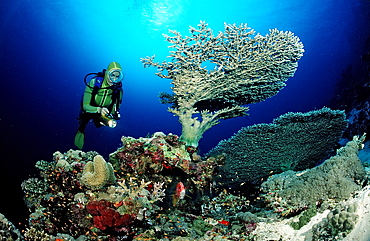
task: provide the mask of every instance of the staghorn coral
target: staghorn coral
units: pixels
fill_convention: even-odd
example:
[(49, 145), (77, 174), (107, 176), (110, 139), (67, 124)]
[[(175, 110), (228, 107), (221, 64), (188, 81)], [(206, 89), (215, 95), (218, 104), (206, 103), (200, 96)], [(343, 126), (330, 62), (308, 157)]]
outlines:
[(365, 135), (360, 138), (356, 136), (343, 147), (338, 150), (336, 155), (328, 159), (321, 165), (299, 173), (291, 171), (286, 172), (272, 176), (265, 182), (261, 186), (265, 195), (262, 196), (269, 206), (273, 208), (278, 212), (285, 216), (308, 207), (313, 207), (322, 200), (330, 200), (340, 201), (350, 197), (352, 193), (361, 189), (361, 185), (357, 181), (365, 178), (366, 174), (364, 169), (358, 156), (358, 150), (362, 148), (362, 143), (365, 139)]
[(268, 176), (272, 173), (279, 173), (288, 170), (302, 170), (313, 166), (326, 157), (339, 140), (347, 123), (344, 112), (327, 108), (303, 113), (287, 113), (274, 120), (272, 124), (259, 124), (244, 128), (227, 140), (223, 140), (206, 155), (213, 156), (224, 154), (226, 159), (225, 164), (220, 171), (220, 175), (217, 179), (220, 186), (244, 190), (243, 183), (254, 183)]
[(25, 199), (26, 205), (30, 208), (34, 206), (39, 205), (40, 201), (39, 196), (47, 193), (48, 185), (44, 180), (41, 180), (37, 178), (29, 178), (21, 183), (21, 187), (23, 191), (23, 192), (27, 194), (27, 199)]
[(251, 218), (246, 217), (246, 213), (251, 208), (250, 201), (246, 197), (242, 196), (236, 196), (227, 192), (228, 191), (224, 190), (215, 197), (210, 200), (206, 203), (202, 205), (202, 211), (201, 213), (202, 217), (209, 218), (215, 220), (219, 220), (230, 219), (230, 218), (245, 222), (246, 221), (258, 221)]
[(112, 165), (104, 160), (102, 156), (98, 155), (96, 157), (95, 155), (93, 162), (90, 161), (86, 163), (82, 175), (80, 179), (81, 183), (88, 187), (89, 188), (94, 190), (102, 188), (105, 185), (110, 182), (114, 182), (115, 178)]
[(183, 37), (178, 31), (170, 30), (174, 36), (163, 35), (170, 44), (170, 48), (174, 48), (170, 55), (171, 62), (154, 62), (154, 56), (141, 59), (144, 67), (153, 66), (158, 69), (157, 75), (162, 78), (172, 79), (172, 89), (174, 94), (161, 93), (162, 103), (171, 103), (170, 112), (179, 117), (179, 121), (182, 125), (182, 133), (181, 138), (187, 145), (196, 147), (204, 132), (218, 123), (220, 119), (227, 119), (245, 115), (248, 109), (245, 105), (262, 101), (277, 94), (285, 85), (286, 80), (294, 75), (297, 67), (297, 62), (303, 55), (303, 45), (293, 33), (288, 31), (284, 32), (273, 28), (265, 37), (257, 33), (246, 24), (234, 25), (224, 23), (224, 31), (215, 35), (205, 22), (201, 21), (197, 28), (190, 27), (191, 36)]

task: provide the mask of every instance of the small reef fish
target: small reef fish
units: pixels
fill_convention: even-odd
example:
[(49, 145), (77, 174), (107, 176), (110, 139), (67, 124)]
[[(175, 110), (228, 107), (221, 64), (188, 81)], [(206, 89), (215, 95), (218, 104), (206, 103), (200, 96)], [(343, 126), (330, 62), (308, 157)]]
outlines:
[(177, 204), (179, 200), (184, 199), (186, 190), (184, 184), (181, 182), (180, 182), (176, 185), (175, 194), (173, 196), (173, 206), (177, 206), (175, 205)]
[(217, 222), (226, 226), (229, 226), (230, 224), (230, 222), (225, 220), (222, 220)]

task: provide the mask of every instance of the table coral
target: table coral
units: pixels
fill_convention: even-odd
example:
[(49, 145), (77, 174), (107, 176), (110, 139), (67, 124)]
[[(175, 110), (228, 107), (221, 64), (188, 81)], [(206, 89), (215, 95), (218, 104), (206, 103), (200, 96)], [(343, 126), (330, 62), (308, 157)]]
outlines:
[(272, 173), (277, 174), (287, 170), (302, 170), (313, 167), (319, 162), (327, 157), (341, 138), (343, 132), (347, 125), (347, 121), (344, 111), (334, 110), (325, 107), (321, 109), (307, 112), (290, 112), (280, 116), (268, 125), (264, 123), (242, 128), (230, 138), (222, 141), (206, 155), (215, 156), (225, 153), (225, 165), (221, 168), (220, 175), (217, 180), (220, 186), (230, 188), (237, 190), (245, 190), (250, 183), (258, 183), (262, 179), (268, 177)]
[(239, 26), (224, 23), (224, 31), (215, 35), (205, 22), (201, 22), (197, 28), (190, 27), (190, 36), (184, 37), (178, 32), (174, 30), (169, 30), (174, 36), (163, 35), (175, 50), (170, 52), (171, 62), (154, 62), (154, 56), (140, 59), (145, 67), (153, 66), (158, 69), (157, 75), (162, 78), (172, 79), (172, 85), (173, 95), (165, 93), (161, 95), (163, 103), (171, 103), (170, 112), (179, 117), (182, 128), (181, 140), (185, 141), (187, 145), (196, 147), (204, 132), (219, 123), (219, 119), (226, 119), (245, 115), (248, 109), (245, 105), (262, 101), (277, 94), (284, 86), (288, 78), (293, 76), (297, 67), (297, 62), (303, 55), (303, 45), (298, 38), (292, 32), (273, 29), (265, 36), (258, 34), (244, 23)]

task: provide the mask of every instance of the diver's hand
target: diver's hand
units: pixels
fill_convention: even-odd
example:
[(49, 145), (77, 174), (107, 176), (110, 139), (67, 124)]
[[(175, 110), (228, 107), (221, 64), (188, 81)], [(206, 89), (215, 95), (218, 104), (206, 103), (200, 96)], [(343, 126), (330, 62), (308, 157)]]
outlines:
[(107, 108), (103, 107), (98, 107), (98, 113), (99, 113), (104, 116), (105, 115), (109, 114), (109, 110)]

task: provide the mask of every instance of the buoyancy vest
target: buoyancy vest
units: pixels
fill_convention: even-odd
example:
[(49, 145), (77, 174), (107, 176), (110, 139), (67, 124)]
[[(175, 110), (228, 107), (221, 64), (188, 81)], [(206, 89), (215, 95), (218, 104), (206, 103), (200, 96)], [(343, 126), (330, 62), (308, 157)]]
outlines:
[[(96, 73), (91, 73), (86, 75), (84, 81), (87, 87), (91, 89), (91, 94), (89, 103), (91, 106), (100, 107), (104, 107), (108, 108), (109, 111), (114, 114), (118, 114), (118, 110), (119, 110), (122, 99), (123, 92), (122, 88), (122, 84), (121, 82), (107, 87), (102, 87), (104, 80), (105, 68), (102, 72)], [(109, 98), (111, 99), (111, 103), (107, 106), (102, 106), (98, 103), (96, 101), (96, 97), (99, 91), (100, 90), (106, 92), (105, 98)], [(86, 112), (83, 107), (83, 102), (84, 96), (82, 96), (81, 103), (81, 108), (80, 115)], [(90, 75), (94, 75), (90, 81), (90, 83), (87, 83), (86, 77)]]

